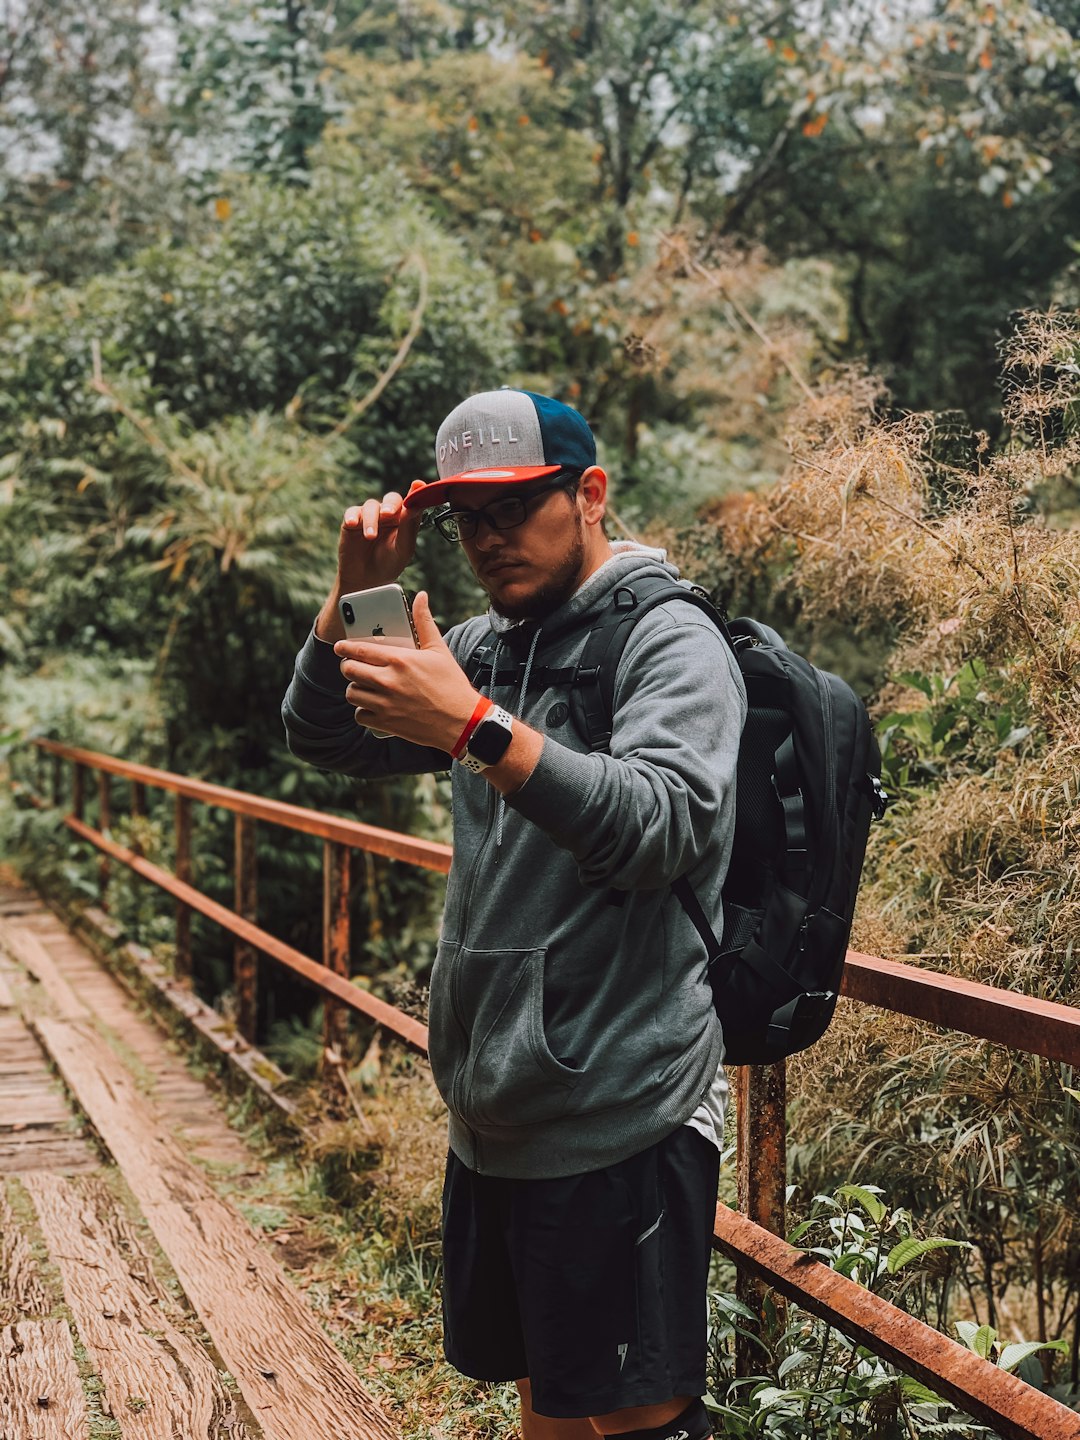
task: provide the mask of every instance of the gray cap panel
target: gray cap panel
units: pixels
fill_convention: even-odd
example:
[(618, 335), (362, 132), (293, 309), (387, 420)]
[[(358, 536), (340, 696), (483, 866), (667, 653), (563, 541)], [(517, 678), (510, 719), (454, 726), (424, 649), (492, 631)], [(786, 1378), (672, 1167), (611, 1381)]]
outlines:
[(439, 478), (443, 479), (477, 470), (547, 465), (537, 410), (527, 394), (513, 390), (497, 390), (473, 395), (454, 409), (439, 428), (436, 441), (436, 458)]

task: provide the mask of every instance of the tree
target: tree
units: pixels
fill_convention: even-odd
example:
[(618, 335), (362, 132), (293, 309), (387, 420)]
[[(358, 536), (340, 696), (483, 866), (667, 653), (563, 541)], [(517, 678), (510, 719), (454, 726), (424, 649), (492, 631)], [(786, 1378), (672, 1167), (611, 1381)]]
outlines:
[(307, 183), (309, 150), (318, 141), (334, 102), (323, 77), (324, 54), (338, 29), (333, 6), (309, 4), (302, 0), (282, 0), (252, 5), (236, 0), (212, 8), (179, 0), (169, 7), (176, 30), (177, 50), (169, 81), (170, 111), (178, 133), (185, 140), (184, 167), (211, 196), (224, 174), (254, 171), (293, 185)]
[(1068, 240), (1080, 230), (1080, 171), (1074, 138), (1080, 123), (1080, 44), (1031, 0), (985, 5), (962, 0), (937, 0), (929, 14), (915, 7), (882, 15), (881, 7), (843, 1), (823, 5), (815, 22), (798, 26), (795, 21), (756, 42), (769, 67), (761, 71), (756, 117), (742, 141), (746, 171), (734, 191), (696, 198), (700, 210), (720, 232), (758, 237), (779, 254), (824, 255), (840, 260), (848, 275), (853, 348), (886, 371), (900, 406), (963, 410), (976, 426), (994, 426), (995, 340), (1012, 309), (1046, 303), (1073, 253)]
[(618, 272), (625, 257), (627, 211), (649, 200), (668, 220), (677, 219), (685, 199), (701, 172), (713, 174), (722, 160), (733, 115), (731, 95), (755, 36), (766, 32), (785, 8), (775, 4), (753, 8), (732, 4), (695, 3), (672, 7), (653, 0), (559, 0), (505, 8), (506, 29), (528, 52), (538, 57), (567, 95), (565, 123), (587, 129), (597, 148), (594, 202), (605, 210), (605, 222), (593, 258), (602, 275)]
[(135, 0), (89, 8), (69, 0), (0, 0), (0, 199), (6, 222), (0, 230), (0, 266), (24, 266), (54, 278), (73, 279), (108, 267), (161, 233), (182, 230), (187, 218), (168, 153), (166, 117), (155, 87), (159, 76), (149, 52), (155, 19)]
[[(252, 183), (237, 195), (234, 218), (198, 249), (155, 247), (110, 278), (69, 292), (9, 283), (0, 317), (0, 443), (10, 494), (2, 573), (24, 664), (70, 643), (160, 655), (162, 685), (174, 685), (168, 764), (190, 758), (199, 732), (251, 737), (250, 764), (282, 746), (279, 737), (253, 721), (275, 708), (293, 648), (330, 577), (337, 517), (351, 497), (400, 485), (430, 469), (433, 428), (466, 388), (482, 388), (503, 379), (511, 355), (490, 277), (391, 185), (371, 181), (363, 188), (323, 175), (305, 192)], [(452, 617), (464, 594), (447, 567), (434, 586), (436, 608)], [(222, 670), (221, 657), (235, 647), (237, 660)]]

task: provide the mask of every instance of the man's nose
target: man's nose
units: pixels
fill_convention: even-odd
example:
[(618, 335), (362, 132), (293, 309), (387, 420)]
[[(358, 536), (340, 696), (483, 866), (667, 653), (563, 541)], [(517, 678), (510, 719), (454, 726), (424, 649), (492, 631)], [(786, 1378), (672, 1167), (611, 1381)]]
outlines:
[(488, 522), (485, 516), (477, 516), (476, 532), (472, 542), (475, 548), (486, 552), (502, 546), (505, 542), (504, 534)]

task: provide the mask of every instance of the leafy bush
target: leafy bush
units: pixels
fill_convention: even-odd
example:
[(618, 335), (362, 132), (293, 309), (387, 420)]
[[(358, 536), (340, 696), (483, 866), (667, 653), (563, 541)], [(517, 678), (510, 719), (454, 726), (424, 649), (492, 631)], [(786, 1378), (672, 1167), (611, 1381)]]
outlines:
[[(848, 1440), (915, 1440), (919, 1437), (965, 1440), (994, 1433), (968, 1418), (917, 1379), (903, 1374), (822, 1321), (795, 1309), (768, 1308), (773, 1323), (763, 1335), (752, 1311), (732, 1294), (720, 1292), (711, 1295), (711, 1366), (709, 1406), (722, 1422), (719, 1433), (742, 1440), (765, 1436), (773, 1440)], [(967, 1247), (953, 1238), (919, 1235), (908, 1211), (887, 1206), (877, 1186), (850, 1184), (812, 1199), (809, 1215), (789, 1237), (825, 1265), (920, 1318), (942, 1324), (940, 1280)], [(959, 1339), (979, 1355), (1038, 1384), (1042, 1378), (1032, 1358), (1040, 1352), (1067, 1350), (1066, 1342), (999, 1344), (994, 1330), (960, 1320), (954, 1325)], [(755, 1350), (763, 1370), (758, 1375), (735, 1377), (735, 1342), (740, 1337)]]
[(891, 712), (879, 717), (876, 728), (882, 754), (882, 773), (891, 795), (927, 784), (959, 769), (992, 770), (1004, 750), (1023, 754), (1033, 734), (1033, 726), (1022, 723), (1027, 717), (1026, 697), (1020, 693), (1011, 694), (1007, 672), (991, 677), (985, 662), (973, 655), (951, 676), (902, 673), (893, 677), (892, 685), (916, 690), (927, 702), (918, 708)]

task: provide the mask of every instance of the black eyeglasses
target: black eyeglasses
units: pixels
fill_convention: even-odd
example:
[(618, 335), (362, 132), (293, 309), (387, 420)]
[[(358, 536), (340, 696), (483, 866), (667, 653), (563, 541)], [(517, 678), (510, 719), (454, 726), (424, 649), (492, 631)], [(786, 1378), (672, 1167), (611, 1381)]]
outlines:
[(580, 479), (580, 473), (563, 471), (539, 485), (524, 490), (522, 494), (509, 494), (494, 501), (487, 506), (474, 509), (444, 509), (431, 512), (431, 522), (448, 542), (457, 543), (474, 539), (482, 521), (494, 530), (508, 530), (522, 525), (528, 517), (529, 507), (533, 501), (557, 489), (564, 489), (572, 493)]

